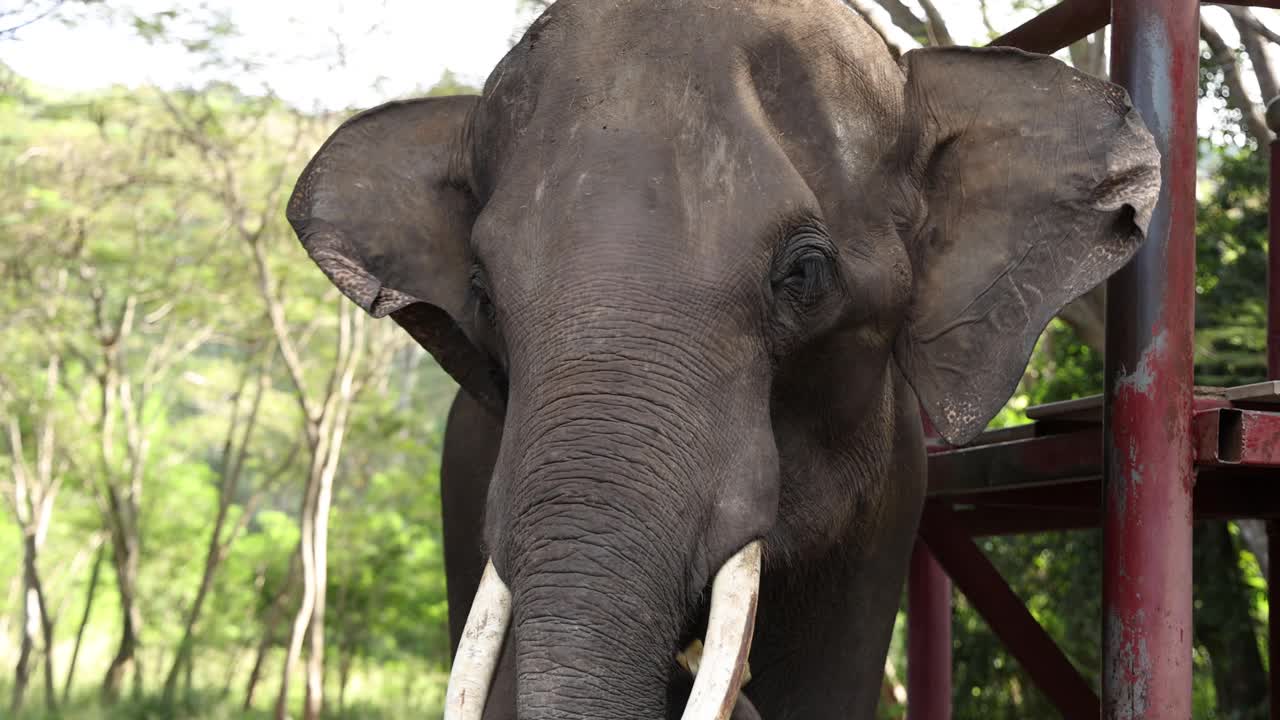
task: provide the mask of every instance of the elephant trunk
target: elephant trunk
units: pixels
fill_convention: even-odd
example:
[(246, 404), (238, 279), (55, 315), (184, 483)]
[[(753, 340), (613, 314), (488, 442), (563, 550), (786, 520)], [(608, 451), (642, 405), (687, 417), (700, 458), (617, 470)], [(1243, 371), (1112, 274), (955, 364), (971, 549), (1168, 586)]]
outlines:
[[(669, 681), (708, 584), (723, 564), (733, 569), (724, 585), (749, 589), (732, 593), (737, 603), (721, 602), (723, 636), (732, 647), (715, 651), (728, 659), (728, 669), (699, 672), (717, 687), (737, 682), (754, 617), (754, 585), (758, 584), (758, 544), (752, 558), (724, 561), (760, 535), (746, 525), (728, 548), (719, 528), (727, 476), (740, 474), (737, 463), (759, 464), (727, 424), (734, 413), (722, 382), (718, 399), (670, 368), (593, 360), (555, 363), (553, 382), (513, 384), (507, 427), (491, 508), (489, 535), (497, 566), (511, 588), (518, 710), (521, 720), (576, 718), (618, 719), (667, 717)], [(709, 698), (702, 705), (719, 708), (724, 698)], [(708, 686), (700, 693), (709, 697), (720, 691)]]
[(574, 718), (624, 719), (666, 717), (667, 686), (685, 620), (701, 589), (692, 585), (690, 552), (699, 540), (694, 518), (701, 503), (689, 493), (688, 467), (679, 467), (671, 450), (656, 434), (657, 419), (649, 408), (633, 421), (616, 416), (620, 408), (581, 398), (572, 401), (572, 419), (560, 418), (544, 431), (531, 433), (523, 470), (512, 483), (505, 567), (513, 593), (519, 717), (523, 720)]

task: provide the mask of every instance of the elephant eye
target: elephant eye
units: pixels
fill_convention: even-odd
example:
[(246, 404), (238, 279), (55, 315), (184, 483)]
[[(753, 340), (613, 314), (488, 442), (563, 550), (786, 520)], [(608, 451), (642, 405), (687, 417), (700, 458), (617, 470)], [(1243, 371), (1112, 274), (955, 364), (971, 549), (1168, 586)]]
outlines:
[(833, 289), (836, 283), (835, 248), (824, 239), (806, 238), (792, 244), (791, 248), (784, 254), (773, 279), (774, 293), (802, 306), (809, 306)]
[(469, 281), (469, 291), (476, 310), (490, 324), (495, 323), (496, 313), (490, 293), (486, 275), (482, 266), (476, 264), (471, 271)]

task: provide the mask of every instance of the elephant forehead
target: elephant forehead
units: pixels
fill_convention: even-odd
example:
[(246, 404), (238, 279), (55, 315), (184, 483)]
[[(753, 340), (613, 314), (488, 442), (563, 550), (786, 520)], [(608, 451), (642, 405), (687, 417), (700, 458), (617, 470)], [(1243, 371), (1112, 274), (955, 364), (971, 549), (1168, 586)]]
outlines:
[(757, 277), (789, 222), (809, 215), (857, 215), (860, 207), (878, 202), (864, 186), (877, 180), (869, 170), (888, 149), (899, 120), (903, 78), (879, 39), (836, 0), (738, 3), (664, 0), (651, 2), (591, 3), (562, 0), (537, 22), (490, 78), (470, 136), (475, 186), (484, 206), (472, 236), (473, 248), (500, 284), (522, 285), (600, 265), (629, 266), (631, 272), (675, 268), (689, 280), (720, 281), (729, 273)]
[(727, 276), (760, 276), (765, 270), (785, 220), (814, 212), (815, 203), (807, 187), (786, 164), (782, 152), (763, 153), (746, 138), (734, 140), (722, 134), (709, 147), (683, 152), (681, 147), (638, 131), (587, 129), (573, 147), (504, 181), (479, 216), (472, 235), (473, 248), (499, 282), (513, 287), (545, 287), (548, 282), (603, 275), (645, 276), (664, 275), (675, 285), (724, 286)]
[[(560, 0), (539, 19), (489, 77), (472, 136), (477, 154), (476, 179), (481, 195), (494, 188), (522, 148), (532, 144), (549, 153), (562, 152), (564, 143), (577, 143), (583, 130), (642, 129), (676, 142), (686, 138), (713, 148), (716, 132), (747, 114), (762, 114), (775, 131), (801, 135), (829, 148), (833, 138), (849, 149), (896, 128), (903, 78), (880, 38), (854, 13), (837, 0), (737, 0), (655, 0), (601, 3), (590, 0)], [(791, 115), (781, 128), (778, 115)]]

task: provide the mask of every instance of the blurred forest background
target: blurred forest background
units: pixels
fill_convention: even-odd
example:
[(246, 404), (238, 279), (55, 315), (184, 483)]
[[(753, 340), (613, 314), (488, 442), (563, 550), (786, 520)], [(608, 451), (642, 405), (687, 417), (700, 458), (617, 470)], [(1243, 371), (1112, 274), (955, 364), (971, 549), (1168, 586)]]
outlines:
[[(284, 221), (283, 204), (305, 161), (351, 108), (329, 113), (290, 104), (252, 79), (261, 68), (226, 49), (241, 32), (235, 14), (208, 3), (159, 9), (109, 0), (23, 0), (0, 7), (0, 462), (0, 712), (9, 718), (438, 717), (449, 662), (438, 492), (438, 453), (453, 382), (393, 324), (368, 320), (313, 268)], [(1263, 100), (1280, 94), (1273, 54), (1280, 20), (1274, 12), (1206, 6), (1202, 29), (1197, 341), (1199, 384), (1242, 384), (1263, 379), (1267, 159)], [(1257, 523), (1204, 523), (1196, 528), (1195, 717), (1240, 719), (1266, 716), (1266, 535)], [(1073, 532), (984, 539), (981, 543), (1031, 609), (1096, 686), (1100, 668), (1100, 533)], [(197, 60), (201, 78), (184, 87), (120, 85), (87, 92), (40, 86), (2, 62), (38, 23), (75, 23), (91, 16)], [(930, 44), (983, 44), (1050, 3), (1034, 0), (845, 0), (850, 10), (866, 16), (897, 51)], [(1068, 309), (1045, 333), (1021, 386), (995, 424), (1023, 423), (1028, 405), (1096, 393), (1102, 387), (1102, 295), (1097, 291)], [(1057, 715), (959, 595), (954, 630), (956, 718), (997, 719)], [(903, 717), (905, 667), (900, 631), (888, 662), (881, 706), (884, 718)], [(1105, 75), (1108, 39), (1101, 31), (1059, 55), (1087, 72)], [(341, 63), (347, 27), (307, 40)], [(448, 74), (422, 80), (423, 93), (474, 92)], [(512, 41), (544, 2), (520, 0)], [(66, 62), (92, 63), (68, 48)]]

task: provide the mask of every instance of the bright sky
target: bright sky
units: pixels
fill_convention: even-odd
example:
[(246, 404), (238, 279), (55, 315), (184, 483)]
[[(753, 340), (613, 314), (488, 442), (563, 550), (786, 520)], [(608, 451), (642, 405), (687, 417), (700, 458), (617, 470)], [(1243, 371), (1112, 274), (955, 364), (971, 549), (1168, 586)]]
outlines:
[[(259, 67), (238, 77), (247, 90), (268, 86), (281, 96), (304, 107), (319, 105), (330, 108), (364, 106), (435, 84), (446, 68), (479, 85), (508, 49), (519, 20), (515, 0), (206, 0), (188, 5), (168, 0), (130, 0), (111, 5), (128, 8), (145, 16), (170, 7), (203, 7), (227, 13), (240, 35), (226, 44), (228, 57), (257, 61)], [(186, 84), (202, 75), (196, 65), (199, 58), (174, 45), (149, 45), (128, 26), (105, 18), (101, 9), (79, 10), (74, 28), (46, 18), (21, 31), (17, 39), (0, 43), (0, 59), (20, 74), (52, 88), (76, 90), (108, 86), (114, 83), (174, 85)], [(225, 71), (209, 75), (226, 77)]]
[[(530, 18), (517, 11), (517, 0), (206, 0), (184, 4), (173, 0), (117, 0), (107, 5), (147, 16), (176, 5), (183, 8), (181, 16), (187, 22), (225, 12), (239, 34), (224, 44), (224, 56), (254, 64), (230, 77), (249, 92), (269, 88), (298, 107), (331, 109), (365, 107), (432, 86), (447, 68), (474, 85), (480, 85)], [(74, 8), (75, 26), (45, 18), (22, 30), (17, 37), (0, 43), (0, 60), (44, 86), (64, 90), (82, 90), (122, 84), (199, 85), (203, 78), (229, 78), (226, 69), (202, 70), (196, 65), (204, 55), (189, 53), (174, 43), (150, 45), (125, 23), (108, 19), (101, 7)], [(957, 42), (979, 44), (987, 38), (978, 14), (939, 3)], [(1003, 30), (1016, 26), (1032, 13), (1012, 10), (1012, 0), (993, 0), (989, 3), (993, 25)], [(1205, 13), (1231, 43), (1237, 38), (1219, 8)], [(177, 36), (200, 37), (200, 32), (188, 26), (178, 28)], [(1280, 14), (1260, 10), (1270, 25)]]

